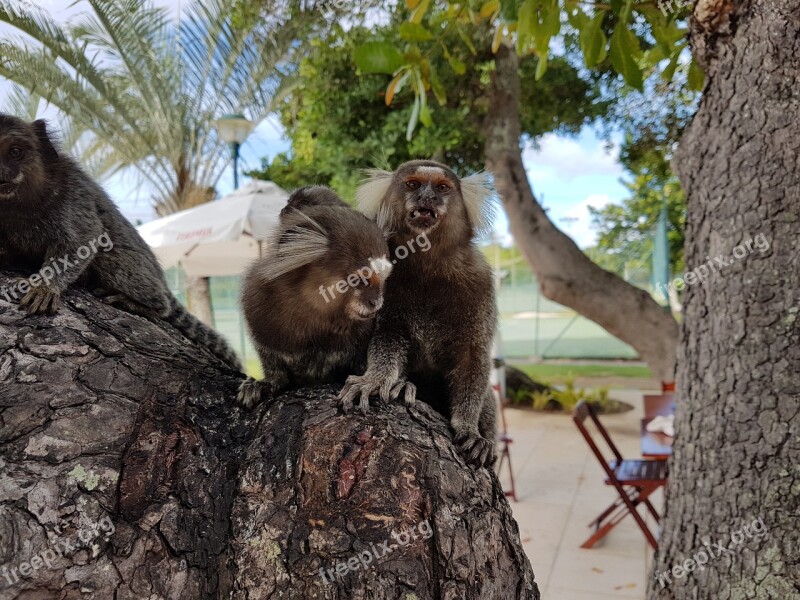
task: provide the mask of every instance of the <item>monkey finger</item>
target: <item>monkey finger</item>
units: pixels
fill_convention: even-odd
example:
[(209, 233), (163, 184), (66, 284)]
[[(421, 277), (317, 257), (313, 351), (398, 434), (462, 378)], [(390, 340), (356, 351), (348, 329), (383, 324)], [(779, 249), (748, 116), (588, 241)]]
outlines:
[(405, 405), (411, 407), (416, 403), (416, 392), (417, 390), (415, 385), (409, 382), (405, 383), (405, 388), (404, 401)]
[(403, 390), (405, 386), (405, 382), (401, 380), (402, 381), (395, 382), (390, 391), (389, 396), (390, 400), (394, 401), (398, 398), (400, 394)]
[(365, 415), (369, 412), (369, 403), (370, 391), (368, 388), (364, 388), (361, 392), (359, 403), (359, 408), (362, 414)]
[(259, 402), (261, 398), (261, 391), (262, 389), (258, 381), (252, 378), (249, 378), (241, 383), (238, 391), (237, 400), (239, 403), (247, 408), (251, 408)]
[(391, 393), (395, 384), (391, 381), (393, 380), (386, 378), (379, 388), (379, 396), (384, 402), (388, 402), (391, 398)]
[(358, 388), (362, 384), (363, 376), (350, 375), (347, 379), (338, 396), (337, 397), (339, 400), (343, 400), (348, 394), (353, 393), (352, 400), (357, 392), (353, 392), (354, 388)]
[(60, 306), (60, 297), (56, 294), (51, 294), (48, 299), (48, 303), (47, 310), (48, 313), (55, 313), (59, 310)]
[(347, 391), (343, 390), (343, 393), (340, 397), (340, 403), (343, 409), (346, 414), (352, 410), (353, 406), (353, 402), (358, 392), (352, 385)]

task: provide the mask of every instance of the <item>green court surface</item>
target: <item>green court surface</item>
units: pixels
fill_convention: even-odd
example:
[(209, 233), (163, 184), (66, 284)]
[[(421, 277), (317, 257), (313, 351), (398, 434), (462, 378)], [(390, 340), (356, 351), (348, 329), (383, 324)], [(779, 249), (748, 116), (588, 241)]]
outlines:
[[(498, 305), (500, 313), (500, 331), (503, 343), (503, 356), (512, 359), (544, 358), (589, 359), (632, 359), (638, 357), (633, 348), (610, 335), (601, 327), (569, 310), (538, 295), (536, 283), (513, 286), (502, 286), (498, 292)], [(247, 364), (252, 363), (257, 365), (257, 357), (247, 335), (244, 321), (238, 307), (239, 277), (211, 278), (212, 301), (214, 308), (215, 326), (225, 336)], [(183, 278), (173, 270), (169, 270), (168, 278), (174, 291), (183, 302)]]

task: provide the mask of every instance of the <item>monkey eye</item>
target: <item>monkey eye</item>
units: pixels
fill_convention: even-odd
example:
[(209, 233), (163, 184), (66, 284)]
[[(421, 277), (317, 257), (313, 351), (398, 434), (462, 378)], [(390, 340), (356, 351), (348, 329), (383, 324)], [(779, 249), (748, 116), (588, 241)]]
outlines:
[(444, 183), (441, 183), (437, 185), (437, 190), (442, 193), (444, 193), (450, 191), (450, 186)]
[(419, 188), (420, 186), (420, 182), (415, 180), (410, 180), (405, 182), (405, 184), (408, 189), (415, 190)]
[(14, 160), (19, 160), (23, 157), (24, 153), (20, 147), (15, 146), (11, 147), (8, 153), (9, 157)]

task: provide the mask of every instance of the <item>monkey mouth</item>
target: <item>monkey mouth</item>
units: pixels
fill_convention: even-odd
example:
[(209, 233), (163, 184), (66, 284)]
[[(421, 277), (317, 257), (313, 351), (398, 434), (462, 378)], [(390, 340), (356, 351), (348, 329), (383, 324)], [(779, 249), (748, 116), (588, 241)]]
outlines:
[(378, 311), (374, 309), (365, 306), (361, 304), (350, 304), (350, 311), (351, 317), (355, 320), (368, 320), (372, 319), (376, 316)]
[(9, 183), (0, 183), (0, 196), (7, 196), (13, 194), (16, 190), (16, 184), (8, 182)]
[(420, 230), (427, 230), (432, 228), (438, 224), (439, 213), (433, 209), (419, 207), (410, 211), (407, 218), (408, 223), (414, 228)]

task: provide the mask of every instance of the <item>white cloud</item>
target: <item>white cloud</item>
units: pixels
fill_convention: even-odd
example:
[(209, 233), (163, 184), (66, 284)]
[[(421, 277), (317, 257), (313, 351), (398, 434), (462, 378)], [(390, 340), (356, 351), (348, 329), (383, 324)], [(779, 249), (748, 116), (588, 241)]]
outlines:
[(619, 147), (613, 144), (609, 152), (604, 143), (598, 140), (583, 140), (559, 136), (551, 133), (544, 136), (539, 140), (538, 147), (528, 144), (523, 152), (523, 161), (534, 181), (546, 177), (567, 181), (583, 176), (620, 176), (624, 173), (618, 161)]
[(589, 208), (599, 209), (614, 202), (607, 194), (593, 194), (576, 204), (564, 210), (554, 210), (551, 216), (556, 226), (572, 238), (580, 248), (584, 248), (594, 245), (597, 240), (597, 233), (592, 226), (591, 216)]

